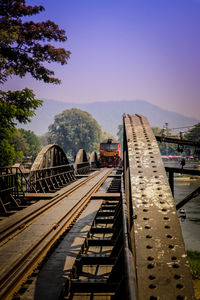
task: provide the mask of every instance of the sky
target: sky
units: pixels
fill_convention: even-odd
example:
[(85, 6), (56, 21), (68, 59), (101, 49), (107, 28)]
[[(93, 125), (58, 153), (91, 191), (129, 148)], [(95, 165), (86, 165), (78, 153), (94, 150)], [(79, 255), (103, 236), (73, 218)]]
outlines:
[(46, 84), (35, 80), (29, 76), (22, 78), (14, 77), (6, 82), (3, 87), (4, 90), (14, 90), (26, 87), (33, 89), (37, 97), (41, 99), (50, 99), (70, 103), (90, 103), (100, 101), (144, 100), (168, 110), (178, 112), (187, 116), (196, 118), (200, 120), (200, 0), (56, 0), (30, 0), (26, 3), (33, 5), (43, 5), (46, 9), (37, 16), (29, 18), (38, 21), (50, 19), (64, 29), (68, 38), (67, 42), (56, 45), (64, 47), (72, 53), (67, 65), (51, 64), (47, 67), (55, 71), (55, 76), (61, 79), (62, 84), (58, 85)]

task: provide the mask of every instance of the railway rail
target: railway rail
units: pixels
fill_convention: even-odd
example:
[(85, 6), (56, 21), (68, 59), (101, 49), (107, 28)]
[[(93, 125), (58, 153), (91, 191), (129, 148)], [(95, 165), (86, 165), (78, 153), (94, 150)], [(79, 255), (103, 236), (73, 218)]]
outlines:
[[(112, 169), (96, 172), (94, 176), (91, 176), (87, 185), (78, 185), (78, 189), (71, 191), (69, 196), (65, 192), (55, 199), (51, 200), (51, 210), (48, 206), (48, 211), (44, 214), (43, 206), (41, 211), (41, 215), (38, 215), (39, 211), (34, 212), (38, 216), (27, 216), (31, 219), (24, 219), (25, 222), (29, 221), (29, 224), (21, 229), (20, 233), (9, 239), (8, 233), (6, 236), (6, 242), (1, 244), (0, 254), (0, 263), (1, 267), (0, 276), (0, 299), (9, 299), (25, 279), (41, 261), (55, 241), (66, 231), (84, 208), (90, 200), (92, 195), (103, 183), (112, 171)], [(9, 223), (8, 230), (13, 234), (13, 230)], [(16, 222), (14, 226), (16, 230)], [(4, 234), (6, 232), (4, 228)], [(61, 199), (62, 201), (58, 203)], [(45, 209), (47, 208), (46, 204)]]
[[(1, 222), (0, 235), (0, 246), (8, 239), (12, 236), (19, 233), (20, 231), (24, 230), (24, 227), (29, 225), (35, 219), (45, 213), (54, 206), (74, 192), (79, 188), (85, 185), (86, 183), (98, 174), (95, 172), (86, 177), (72, 183), (72, 184), (53, 194), (51, 194), (52, 199), (48, 200), (42, 200), (36, 203), (28, 208), (24, 211), (19, 212), (11, 218), (7, 219), (3, 222)], [(45, 197), (45, 194), (34, 194), (29, 194), (32, 198), (38, 196), (42, 198)], [(54, 196), (52, 195), (57, 194)]]
[[(54, 173), (57, 163), (68, 163), (62, 150), (58, 146), (50, 145), (45, 147), (36, 160), (34, 172), (38, 174), (35, 186), (42, 189), (38, 192), (30, 196), (41, 200), (2, 221), (0, 233), (0, 299), (7, 299), (90, 300), (94, 299), (109, 300), (123, 299), (132, 300), (190, 300), (195, 299), (188, 262), (176, 209), (156, 140), (146, 118), (140, 115), (123, 115), (124, 137), (123, 169), (95, 169), (91, 174), (87, 171), (96, 166), (96, 155), (91, 156), (93, 161), (89, 164), (83, 149), (79, 152), (75, 165), (70, 170), (73, 174), (72, 180), (64, 182), (56, 170), (56, 179), (53, 183), (48, 168)], [(38, 170), (38, 166), (44, 169)]]

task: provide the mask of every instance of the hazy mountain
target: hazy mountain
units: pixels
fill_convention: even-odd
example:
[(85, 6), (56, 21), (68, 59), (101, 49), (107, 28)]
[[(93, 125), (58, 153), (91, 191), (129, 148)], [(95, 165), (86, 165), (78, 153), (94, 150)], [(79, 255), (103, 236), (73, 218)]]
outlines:
[(157, 126), (162, 128), (165, 122), (168, 122), (170, 128), (185, 126), (190, 126), (195, 124), (199, 122), (199, 120), (185, 116), (175, 112), (172, 112), (162, 109), (159, 107), (142, 100), (130, 101), (123, 101), (97, 102), (89, 104), (69, 104), (52, 100), (44, 100), (43, 106), (36, 111), (36, 116), (33, 117), (31, 123), (27, 124), (28, 125), (18, 126), (34, 131), (37, 135), (41, 135), (48, 131), (48, 126), (54, 122), (54, 116), (60, 113), (64, 110), (74, 107), (88, 112), (95, 118), (102, 128), (102, 130), (106, 131), (116, 136), (118, 124), (122, 124), (122, 113), (137, 114), (142, 114), (146, 116), (151, 126)]

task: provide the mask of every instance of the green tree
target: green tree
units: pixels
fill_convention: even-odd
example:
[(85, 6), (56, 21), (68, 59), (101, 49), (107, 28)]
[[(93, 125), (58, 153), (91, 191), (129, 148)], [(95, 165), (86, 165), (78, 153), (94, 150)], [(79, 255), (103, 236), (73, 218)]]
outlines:
[(4, 82), (8, 76), (14, 74), (22, 77), (29, 73), (36, 79), (49, 83), (60, 83), (59, 79), (54, 77), (54, 72), (46, 68), (43, 63), (57, 62), (65, 65), (71, 53), (63, 48), (57, 48), (49, 43), (49, 41), (65, 42), (67, 38), (64, 30), (59, 29), (58, 25), (51, 21), (50, 20), (42, 22), (24, 21), (23, 17), (35, 15), (44, 10), (44, 6), (34, 6), (26, 5), (26, 0), (1, 0), (0, 5), (1, 28), (0, 35), (0, 81)]
[(44, 146), (48, 145), (49, 132), (48, 134), (48, 132), (46, 133), (42, 134), (44, 135), (38, 136), (38, 137), (42, 146)]
[(24, 152), (28, 152), (29, 150), (29, 146), (26, 140), (23, 135), (20, 131), (21, 130), (15, 129), (13, 132), (13, 134), (10, 140), (10, 145), (14, 147), (15, 151), (15, 155), (14, 160), (15, 163), (19, 163), (23, 161), (23, 156)]
[[(185, 138), (188, 140), (194, 141), (196, 142), (200, 142), (200, 123), (198, 123), (185, 134)], [(193, 148), (195, 147), (187, 147), (187, 154), (190, 155), (192, 153), (200, 159), (200, 149), (199, 147)]]
[(4, 166), (13, 164), (16, 156), (15, 151), (15, 147), (11, 144), (11, 140), (15, 131), (16, 120), (21, 123), (25, 123), (30, 122), (31, 118), (34, 114), (35, 109), (42, 104), (41, 100), (36, 99), (32, 91), (28, 89), (24, 89), (21, 91), (10, 91), (6, 92), (0, 91), (0, 116), (1, 114), (0, 123), (0, 166)]
[(185, 138), (192, 141), (200, 142), (200, 123), (198, 123), (185, 134)]
[(28, 148), (26, 149), (24, 149), (24, 155), (27, 156), (31, 156), (33, 160), (34, 159), (35, 159), (37, 155), (41, 149), (41, 145), (40, 140), (35, 134), (33, 131), (29, 130), (19, 129), (19, 131), (25, 140), (28, 146)]
[(103, 133), (102, 131), (101, 141), (103, 141), (109, 139), (116, 140), (116, 138), (109, 133), (104, 131)]
[[(64, 42), (67, 38), (64, 30), (59, 29), (58, 25), (51, 21), (40, 22), (26, 21), (26, 17), (34, 15), (44, 10), (44, 6), (34, 6), (26, 5), (26, 0), (0, 0), (0, 18), (1, 22), (0, 39), (0, 82), (3, 83), (12, 75), (17, 75), (21, 77), (25, 76), (28, 72), (34, 78), (49, 83), (60, 83), (59, 79), (54, 77), (54, 72), (48, 69), (44, 63), (57, 62), (65, 65), (71, 53), (63, 48), (57, 48), (49, 43), (50, 41), (57, 42)], [(25, 123), (29, 121), (37, 107), (41, 105), (42, 101), (36, 99), (32, 91), (27, 88), (21, 91), (7, 92), (0, 91), (0, 166), (11, 165), (16, 157), (15, 148), (11, 142), (14, 132), (15, 124), (15, 120), (21, 123)]]
[[(160, 151), (162, 155), (180, 155), (179, 149), (177, 145), (172, 143), (168, 143), (162, 142), (160, 143), (158, 143)], [(152, 130), (155, 136), (161, 136), (162, 134), (162, 129), (158, 127), (152, 127)], [(168, 128), (166, 132), (166, 136), (170, 137), (179, 138), (176, 136), (172, 136), (171, 130), (169, 129)]]
[(159, 127), (152, 127), (152, 130), (155, 136), (161, 136), (162, 133), (162, 129)]
[(55, 116), (55, 119), (53, 124), (49, 126), (49, 143), (55, 143), (62, 147), (65, 152), (70, 155), (75, 156), (79, 149), (83, 148), (85, 151), (90, 152), (94, 150), (99, 150), (99, 145), (101, 138), (101, 129), (99, 125), (96, 120), (92, 118), (90, 114), (84, 111), (77, 109), (73, 108), (69, 110), (64, 110), (62, 113)]

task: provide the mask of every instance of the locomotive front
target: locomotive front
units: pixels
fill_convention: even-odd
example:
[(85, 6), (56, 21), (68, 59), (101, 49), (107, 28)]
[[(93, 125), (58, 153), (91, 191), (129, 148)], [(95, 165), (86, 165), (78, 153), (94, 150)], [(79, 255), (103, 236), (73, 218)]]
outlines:
[(111, 139), (107, 139), (109, 140), (103, 141), (100, 145), (100, 165), (103, 167), (117, 167), (120, 163), (120, 145), (118, 142)]

